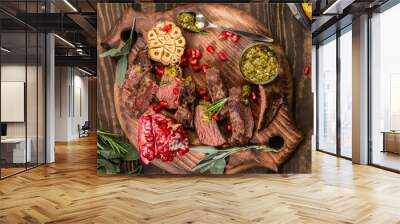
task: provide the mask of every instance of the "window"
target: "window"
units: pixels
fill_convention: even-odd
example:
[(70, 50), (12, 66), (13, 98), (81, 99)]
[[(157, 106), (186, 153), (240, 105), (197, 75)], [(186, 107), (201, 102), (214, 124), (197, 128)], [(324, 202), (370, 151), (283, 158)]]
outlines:
[(340, 155), (345, 157), (352, 158), (352, 38), (351, 25), (345, 29), (340, 37)]
[(400, 94), (400, 66), (398, 54), (400, 51), (400, 43), (399, 45), (400, 34), (397, 29), (392, 28), (397, 27), (400, 20), (400, 6), (399, 4), (381, 13), (374, 14), (371, 20), (371, 73), (370, 84), (371, 90), (370, 105), (370, 137), (372, 142), (370, 159), (373, 164), (400, 171), (400, 102), (399, 98)]
[(318, 122), (317, 126), (318, 130), (317, 137), (317, 149), (332, 153), (336, 153), (336, 145), (337, 141), (336, 135), (337, 131), (336, 126), (336, 80), (337, 75), (336, 66), (336, 37), (334, 36), (318, 47), (318, 60), (317, 58), (318, 71), (317, 78), (318, 82), (317, 86), (318, 90), (317, 95), (318, 93)]

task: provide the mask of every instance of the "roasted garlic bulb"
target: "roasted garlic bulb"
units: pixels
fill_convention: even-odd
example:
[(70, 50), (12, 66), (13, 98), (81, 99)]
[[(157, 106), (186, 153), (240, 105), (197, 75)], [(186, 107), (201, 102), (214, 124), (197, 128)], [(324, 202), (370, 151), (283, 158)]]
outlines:
[(148, 52), (151, 59), (155, 61), (160, 62), (164, 65), (176, 64), (176, 63), (180, 62), (180, 59), (184, 52), (185, 43), (186, 43), (184, 36), (183, 36), (180, 28), (176, 26), (173, 22), (169, 21), (160, 21), (150, 30), (148, 31), (147, 36)]

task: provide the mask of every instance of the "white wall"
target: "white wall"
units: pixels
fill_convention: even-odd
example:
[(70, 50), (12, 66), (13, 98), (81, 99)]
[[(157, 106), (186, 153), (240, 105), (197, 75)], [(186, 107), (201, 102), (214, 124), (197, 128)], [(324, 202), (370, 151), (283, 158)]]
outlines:
[(55, 91), (55, 141), (67, 141), (79, 138), (78, 125), (83, 125), (85, 121), (88, 121), (88, 78), (81, 72), (75, 68), (67, 67), (56, 67), (55, 75), (56, 80), (55, 85), (56, 86)]

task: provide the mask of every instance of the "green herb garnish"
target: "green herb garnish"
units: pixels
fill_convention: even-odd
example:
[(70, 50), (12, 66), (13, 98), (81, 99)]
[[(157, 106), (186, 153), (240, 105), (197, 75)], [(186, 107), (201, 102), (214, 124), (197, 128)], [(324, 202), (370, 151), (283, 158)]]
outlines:
[(280, 151), (269, 147), (265, 145), (252, 145), (250, 146), (238, 147), (234, 147), (226, 149), (217, 149), (211, 146), (203, 146), (191, 147), (190, 150), (204, 153), (206, 156), (198, 163), (196, 167), (192, 169), (192, 172), (197, 172), (203, 173), (209, 170), (211, 174), (223, 174), (226, 166), (225, 158), (231, 155), (240, 151), (251, 150), (256, 150), (266, 152), (276, 152)]
[(107, 132), (103, 129), (97, 129), (97, 153), (98, 157), (97, 162), (97, 169), (98, 173), (103, 174), (111, 174), (120, 173), (120, 164), (124, 161), (134, 161), (135, 168), (134, 173), (140, 173), (142, 169), (139, 159), (139, 155), (137, 150), (132, 144), (121, 142), (121, 135)]
[(208, 104), (204, 110), (204, 114), (206, 117), (206, 119), (211, 120), (212, 116), (215, 114), (219, 114), (225, 105), (228, 99), (229, 98), (222, 98), (212, 103)]

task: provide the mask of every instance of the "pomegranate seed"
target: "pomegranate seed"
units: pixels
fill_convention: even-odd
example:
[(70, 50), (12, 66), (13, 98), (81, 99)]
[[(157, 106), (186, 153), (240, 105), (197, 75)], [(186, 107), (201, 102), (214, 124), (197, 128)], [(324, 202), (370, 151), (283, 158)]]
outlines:
[(230, 122), (228, 122), (227, 126), (227, 130), (230, 131), (232, 131), (232, 126)]
[(185, 49), (185, 52), (186, 56), (191, 57), (192, 57), (192, 51), (189, 49)]
[(216, 50), (215, 49), (213, 46), (209, 45), (208, 45), (206, 49), (208, 52), (212, 53)]
[(169, 105), (168, 104), (166, 101), (163, 100), (159, 102), (159, 104), (161, 107), (165, 107)]
[(199, 71), (201, 68), (199, 65), (195, 64), (196, 65), (192, 65), (192, 69), (195, 71)]
[(199, 49), (195, 49), (194, 55), (191, 57), (198, 59), (200, 59), (202, 56), (202, 54), (200, 50)]
[(310, 68), (309, 66), (305, 66), (304, 69), (304, 74), (308, 75), (309, 74), (311, 69)]
[(216, 121), (217, 121), (221, 118), (220, 117), (218, 114), (214, 114), (213, 116), (212, 114), (212, 119)]
[(204, 63), (201, 67), (201, 70), (202, 68), (203, 72), (207, 72), (206, 71), (208, 68), (209, 67), (205, 64)]
[(176, 88), (173, 88), (173, 93), (174, 95), (178, 95), (180, 93), (180, 89), (178, 87), (174, 87)]
[(169, 25), (165, 25), (162, 29), (163, 31), (168, 32), (172, 30), (172, 24), (167, 24)]
[(227, 60), (227, 59), (226, 55), (224, 51), (221, 51), (218, 53), (218, 57), (223, 61)]
[(235, 35), (233, 33), (229, 31), (225, 31), (226, 36), (231, 37), (229, 36)]
[(155, 71), (156, 75), (160, 77), (164, 75), (164, 68), (162, 67), (156, 66)]
[(231, 36), (231, 41), (235, 43), (239, 41), (238, 40), (240, 39), (240, 36), (239, 36), (235, 34)]
[(191, 50), (192, 59), (193, 58), (195, 58), (195, 53), (196, 55), (195, 50)]
[(206, 91), (208, 90), (204, 88), (200, 88), (199, 92), (201, 96), (206, 96), (208, 91)]
[(183, 56), (181, 58), (181, 63), (183, 64), (187, 63), (188, 60), (187, 57)]
[(178, 84), (182, 84), (184, 81), (180, 78), (176, 77), (175, 79)]
[(161, 105), (157, 105), (153, 106), (154, 113), (155, 112), (157, 113), (160, 112), (162, 108)]
[(252, 92), (251, 94), (253, 102), (254, 101), (255, 101), (257, 97), (255, 92)]
[(198, 64), (198, 60), (196, 59), (190, 59), (189, 62), (191, 65), (197, 65)]
[(221, 40), (226, 40), (228, 36), (227, 36), (225, 32), (221, 32), (218, 36), (218, 39)]

